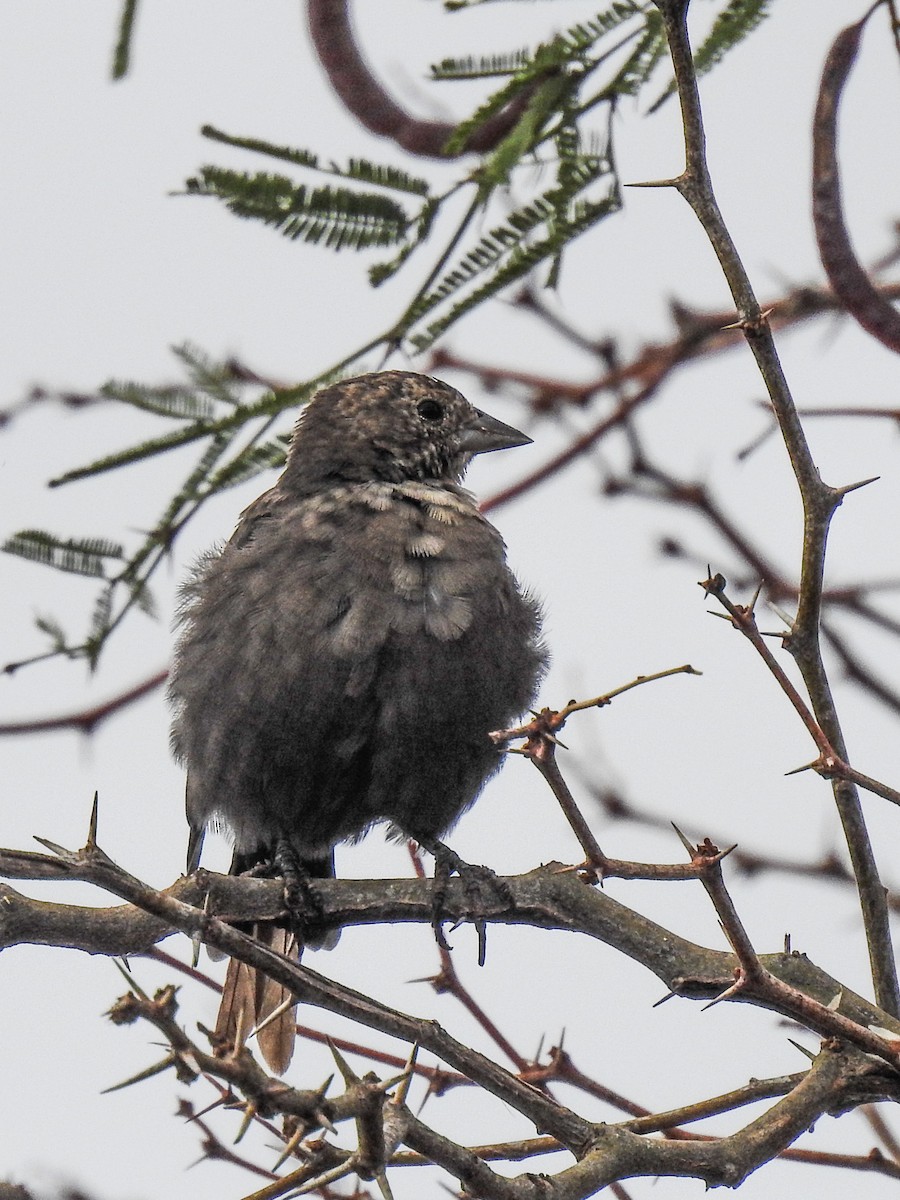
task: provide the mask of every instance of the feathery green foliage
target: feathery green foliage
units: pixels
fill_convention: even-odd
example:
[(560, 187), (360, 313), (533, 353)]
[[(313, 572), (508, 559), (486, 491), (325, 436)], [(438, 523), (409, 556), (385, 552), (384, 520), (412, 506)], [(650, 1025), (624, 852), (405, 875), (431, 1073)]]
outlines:
[[(86, 660), (93, 669), (108, 638), (134, 608), (154, 617), (155, 611), (149, 580), (170, 552), (172, 544), (187, 521), (215, 494), (283, 463), (290, 436), (287, 431), (270, 437), (271, 425), (283, 410), (304, 403), (318, 388), (339, 378), (342, 370), (333, 367), (308, 383), (274, 392), (237, 363), (212, 358), (192, 344), (172, 348), (187, 376), (187, 382), (158, 389), (135, 383), (109, 385), (110, 394), (180, 421), (180, 427), (166, 435), (131, 447), (68, 473), (57, 484), (89, 476), (164, 452), (175, 445), (201, 441), (201, 453), (155, 523), (131, 551), (102, 539), (61, 539), (42, 531), (28, 530), (19, 533), (0, 549), (53, 566), (104, 580), (83, 642), (71, 643), (53, 618), (40, 618), (38, 628), (50, 639), (51, 649), (39, 658), (57, 654)], [(256, 429), (247, 440), (243, 433), (255, 423)], [(245, 396), (249, 388), (258, 393), (256, 400)], [(165, 410), (170, 395), (179, 399)]]
[(430, 193), (430, 186), (428, 181), (391, 165), (374, 164), (362, 159), (351, 158), (344, 169), (331, 160), (326, 164), (322, 163), (319, 156), (308, 150), (281, 146), (259, 139), (230, 135), (210, 125), (205, 125), (200, 132), (206, 137), (224, 144), (261, 153), (299, 166), (342, 178), (351, 179), (396, 191), (426, 196)]
[(459, 11), (464, 9), (478, 6), (485, 3), (493, 2), (493, 0), (444, 0), (444, 7), (449, 11)]
[(504, 263), (487, 282), (453, 306), (447, 314), (432, 324), (421, 334), (413, 334), (409, 340), (418, 352), (426, 350), (457, 320), (502, 289), (519, 280), (544, 261), (557, 258), (561, 252), (560, 245), (573, 239), (620, 207), (619, 194), (612, 194), (598, 201), (580, 201), (573, 206), (571, 217), (564, 223), (554, 222), (552, 236), (514, 247)]
[(197, 462), (169, 503), (157, 524), (157, 540), (162, 541), (168, 540), (177, 526), (179, 519), (188, 508), (197, 501), (207, 487), (207, 481), (215, 467), (231, 447), (239, 432), (235, 427), (215, 434), (203, 449)]
[(579, 167), (568, 163), (566, 184), (555, 187), (525, 206), (509, 214), (504, 223), (483, 236), (480, 240), (421, 302), (415, 311), (416, 318), (420, 317), (478, 275), (490, 269), (517, 248), (530, 233), (542, 224), (558, 223), (564, 207), (574, 195), (599, 178), (604, 172), (604, 159), (583, 159)]
[(603, 37), (633, 18), (643, 15), (652, 16), (657, 15), (650, 5), (634, 3), (629, 0), (616, 0), (613, 4), (592, 18), (569, 27), (559, 38), (574, 52), (583, 53), (589, 50)]
[(185, 368), (191, 384), (210, 401), (218, 401), (233, 407), (240, 405), (241, 401), (239, 384), (244, 381), (236, 379), (232, 363), (227, 360), (222, 361), (214, 359), (189, 341), (172, 347), (172, 352)]
[(213, 407), (208, 397), (199, 396), (188, 388), (178, 385), (148, 386), (126, 381), (110, 381), (99, 388), (99, 394), (109, 399), (158, 415), (182, 419), (203, 420), (212, 415)]
[(231, 135), (209, 124), (204, 124), (201, 129), (202, 136), (227, 145), (264, 154), (270, 157), (282, 160), (297, 166), (313, 169), (319, 169), (319, 155), (305, 149), (282, 146), (261, 139)]
[[(527, 205), (508, 215), (505, 222), (484, 236), (410, 311), (411, 343), (418, 352), (425, 350), (459, 318), (548, 259), (556, 260), (573, 239), (620, 207), (618, 184), (611, 172), (608, 158), (598, 154), (580, 155), (574, 151), (562, 161), (556, 185)], [(413, 329), (426, 315), (448, 301), (484, 275), (489, 276), (422, 332)], [(605, 193), (597, 201), (578, 198), (588, 187), (602, 179)]]
[(47, 636), (50, 640), (53, 653), (69, 655), (69, 649), (68, 640), (64, 630), (56, 619), (47, 615), (37, 615), (34, 621), (36, 628)]
[(427, 239), (433, 221), (439, 210), (439, 200), (430, 199), (425, 202), (416, 221), (414, 234), (394, 258), (385, 263), (375, 264), (369, 268), (369, 280), (372, 287), (377, 287), (395, 274), (403, 265), (416, 248)]
[(770, 0), (731, 0), (717, 17), (708, 36), (694, 54), (694, 64), (696, 73), (701, 76), (720, 63), (728, 52), (741, 42), (767, 18)]
[(362, 159), (350, 159), (346, 167), (342, 169), (331, 163), (332, 172), (345, 178), (393, 190), (427, 197), (431, 191), (428, 182), (412, 175), (394, 166), (374, 164)]
[(644, 27), (635, 45), (624, 62), (606, 86), (606, 92), (610, 97), (635, 96), (649, 79), (666, 52), (667, 46), (662, 16), (657, 12), (651, 12), (646, 15)]
[(51, 481), (51, 486), (59, 486), (129, 465), (194, 441), (209, 437), (213, 439), (226, 431), (237, 432), (256, 417), (270, 418), (285, 409), (301, 403), (308, 397), (312, 384), (276, 392), (256, 386), (261, 396), (249, 405), (244, 402), (242, 391), (248, 387), (249, 381), (235, 374), (233, 363), (213, 359), (190, 343), (171, 349), (187, 371), (188, 383), (156, 388), (137, 383), (108, 383), (101, 388), (101, 393), (162, 415), (180, 419), (181, 425), (167, 434), (144, 441), (74, 469)]
[(432, 77), (435, 81), (452, 80), (469, 80), (516, 74), (530, 64), (531, 58), (530, 50), (521, 49), (507, 54), (497, 54), (486, 57), (482, 56), (476, 59), (472, 55), (461, 59), (448, 58), (430, 66)]
[(290, 442), (290, 435), (281, 435), (277, 438), (261, 444), (249, 446), (227, 462), (221, 469), (208, 475), (205, 483), (211, 494), (239, 485), (267, 470), (282, 468)]
[[(708, 35), (693, 54), (695, 72), (699, 78), (721, 62), (727, 53), (739, 44), (769, 16), (769, 0), (731, 0), (724, 9), (718, 14)], [(649, 110), (653, 114), (676, 92), (674, 78)]]
[(121, 545), (103, 538), (74, 538), (64, 539), (45, 531), (30, 529), (21, 531), (6, 540), (2, 547), (5, 552), (70, 573), (96, 578), (106, 578), (108, 560), (122, 560), (125, 551)]
[(485, 123), (515, 101), (531, 82), (531, 77), (523, 72), (517, 75), (485, 100), (472, 115), (459, 123), (443, 147), (443, 153), (448, 157), (453, 157), (462, 153), (476, 130), (480, 129)]
[(393, 200), (377, 193), (359, 192), (329, 186), (313, 189), (294, 184), (288, 177), (263, 172), (252, 174), (210, 166), (202, 167), (198, 177), (188, 181), (187, 189), (190, 194), (217, 197), (237, 216), (259, 220), (276, 228), (291, 240), (298, 239), (337, 250), (347, 247), (355, 249), (396, 244), (403, 239), (411, 221), (402, 207)]
[[(509, 114), (507, 130), (466, 176), (443, 195), (432, 195), (427, 182), (390, 167), (354, 159), (344, 168), (313, 153), (204, 127), (205, 136), (225, 144), (267, 155), (300, 168), (341, 177), (347, 186), (310, 189), (280, 174), (250, 174), (208, 165), (187, 186), (190, 193), (216, 196), (238, 215), (263, 220), (289, 237), (319, 242), (333, 249), (396, 245), (394, 257), (368, 267), (370, 284), (377, 286), (394, 276), (434, 233), (445, 201), (464, 184), (475, 187), (475, 201), (450, 236), (428, 280), (387, 335), (393, 343), (409, 337), (411, 345), (420, 349), (462, 314), (491, 297), (535, 262), (551, 261), (547, 285), (556, 286), (569, 242), (618, 208), (618, 186), (611, 152), (605, 155), (603, 172), (610, 177), (601, 198), (574, 197), (598, 177), (595, 157), (582, 152), (584, 121), (597, 104), (614, 105), (618, 97), (636, 95), (652, 76), (666, 49), (663, 21), (653, 2), (615, 0), (590, 18), (574, 24), (548, 42), (508, 52), (443, 59), (431, 68), (433, 80), (500, 79), (502, 83), (453, 129), (441, 152), (449, 158), (464, 154), (475, 133), (498, 116)], [(469, 232), (477, 210), (489, 210), (498, 192), (521, 186), (532, 196), (519, 198), (514, 216), (472, 246)], [(419, 196), (423, 201), (418, 213), (372, 191), (372, 187)], [(533, 163), (555, 169), (555, 186), (535, 196)], [(424, 333), (414, 328), (423, 317), (453, 297), (453, 306)], [(719, 24), (748, 26), (750, 17), (722, 15)], [(711, 53), (728, 39), (722, 32), (711, 44)], [(598, 90), (585, 98), (586, 85), (596, 79)], [(741, 5), (761, 5), (765, 0), (740, 0)], [(469, 288), (467, 296), (458, 299), (454, 293)]]

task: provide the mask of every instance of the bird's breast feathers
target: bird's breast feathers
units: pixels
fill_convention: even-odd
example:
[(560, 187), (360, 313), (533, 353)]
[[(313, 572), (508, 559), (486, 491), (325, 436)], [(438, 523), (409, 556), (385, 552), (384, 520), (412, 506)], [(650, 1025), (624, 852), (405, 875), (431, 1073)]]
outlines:
[(470, 493), (455, 485), (410, 481), (395, 484), (381, 481), (331, 489), (317, 496), (274, 506), (276, 520), (264, 531), (286, 549), (293, 544), (296, 580), (341, 598), (340, 615), (326, 633), (330, 651), (340, 658), (371, 649), (391, 635), (412, 636), (422, 631), (442, 642), (455, 641), (469, 629), (483, 603), (494, 604), (498, 587), (505, 592), (508, 575), (502, 538), (480, 513)]

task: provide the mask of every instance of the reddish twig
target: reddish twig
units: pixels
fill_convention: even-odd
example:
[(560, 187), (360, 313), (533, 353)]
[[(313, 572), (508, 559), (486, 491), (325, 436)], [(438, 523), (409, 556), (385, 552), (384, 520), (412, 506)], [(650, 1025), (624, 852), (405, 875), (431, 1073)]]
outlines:
[(661, 377), (629, 398), (620, 402), (614, 412), (574, 439), (569, 446), (538, 469), (525, 476), (517, 482), (487, 498), (480, 506), (482, 512), (494, 511), (531, 490), (556, 474), (589, 451), (611, 430), (624, 424), (635, 410), (653, 397), (662, 379)]
[(168, 669), (163, 669), (144, 681), (107, 701), (88, 709), (64, 715), (0, 724), (0, 736), (32, 734), (68, 729), (74, 729), (84, 733), (92, 733), (103, 720), (150, 694), (162, 685), (168, 677)]
[[(406, 1065), (406, 1059), (358, 1042), (339, 1037), (299, 1023), (296, 1027), (297, 1036), (316, 1044), (333, 1046), (342, 1052), (359, 1055), (370, 1060), (401, 1071)], [(470, 1085), (471, 1081), (467, 1077), (444, 1068), (427, 1066), (416, 1062), (411, 1069), (413, 1073), (427, 1080), (430, 1092), (437, 1094), (453, 1086)], [(174, 957), (156, 946), (146, 952), (145, 957), (159, 962), (200, 983), (219, 995), (223, 986), (204, 973)]]
[(819, 750), (819, 757), (804, 768), (814, 770), (825, 778), (846, 781), (900, 806), (900, 792), (852, 767), (833, 746), (813, 714), (767, 646), (756, 625), (753, 603), (749, 606), (735, 605), (725, 594), (726, 581), (722, 575), (717, 574), (699, 584), (708, 595), (715, 596), (728, 613), (732, 623), (752, 644), (801, 718)]
[[(729, 856), (733, 867), (749, 877), (761, 872), (776, 872), (791, 876), (854, 885), (854, 877), (834, 851), (827, 852), (817, 861), (782, 858), (738, 848)], [(609, 819), (626, 821), (667, 832), (671, 830), (671, 822), (667, 817), (640, 809), (615, 789), (600, 785), (582, 777), (582, 785), (590, 790), (592, 798)], [(900, 912), (900, 888), (889, 886), (887, 902), (892, 911)], [(702, 836), (694, 833), (694, 839)]]
[(883, 1142), (895, 1164), (900, 1168), (900, 1143), (881, 1113), (873, 1104), (860, 1109), (862, 1115), (868, 1121), (874, 1132)]
[(701, 868), (697, 863), (651, 864), (610, 858), (601, 849), (588, 823), (581, 812), (558, 766), (554, 749), (559, 743), (557, 735), (572, 714), (594, 708), (605, 707), (617, 696), (638, 686), (677, 674), (702, 674), (688, 664), (636, 678), (636, 679), (603, 695), (584, 701), (571, 701), (560, 710), (545, 708), (526, 724), (515, 728), (495, 731), (490, 736), (496, 745), (502, 746), (519, 737), (525, 737), (524, 747), (510, 751), (528, 757), (547, 782), (586, 855), (583, 869), (588, 877), (597, 880), (613, 877), (626, 879), (679, 880), (696, 878)]
[(809, 708), (768, 647), (756, 624), (754, 607), (755, 601), (748, 606), (734, 604), (724, 592), (728, 582), (718, 573), (699, 583), (705, 593), (716, 598), (729, 615), (732, 625), (746, 637), (763, 660), (803, 722), (824, 759), (831, 761), (840, 758)]

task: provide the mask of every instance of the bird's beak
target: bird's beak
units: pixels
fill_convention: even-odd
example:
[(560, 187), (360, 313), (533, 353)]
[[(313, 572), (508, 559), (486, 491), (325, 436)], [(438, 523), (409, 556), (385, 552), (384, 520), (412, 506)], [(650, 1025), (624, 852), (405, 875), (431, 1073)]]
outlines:
[(532, 444), (532, 439), (513, 427), (479, 410), (475, 410), (475, 420), (460, 435), (460, 447), (465, 453), (474, 454)]

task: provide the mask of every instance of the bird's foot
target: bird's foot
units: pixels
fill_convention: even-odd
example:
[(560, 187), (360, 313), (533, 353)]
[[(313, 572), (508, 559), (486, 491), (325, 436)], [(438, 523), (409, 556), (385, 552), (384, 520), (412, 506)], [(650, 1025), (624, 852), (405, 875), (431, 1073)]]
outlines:
[(458, 876), (463, 886), (466, 900), (467, 916), (475, 925), (478, 936), (478, 961), (483, 967), (486, 953), (486, 917), (508, 908), (513, 898), (508, 885), (487, 866), (468, 863), (442, 842), (432, 839), (424, 840), (418, 839), (421, 845), (435, 857), (435, 873), (432, 900), (432, 925), (436, 941), (441, 949), (449, 951), (450, 947), (443, 932), (444, 913), (448, 884), (453, 873)]
[(284, 900), (287, 918), (291, 928), (301, 943), (313, 948), (332, 943), (333, 933), (325, 929), (324, 910), (321, 899), (312, 881), (312, 875), (292, 844), (286, 838), (280, 838), (276, 844), (272, 860), (273, 869), (284, 878)]

